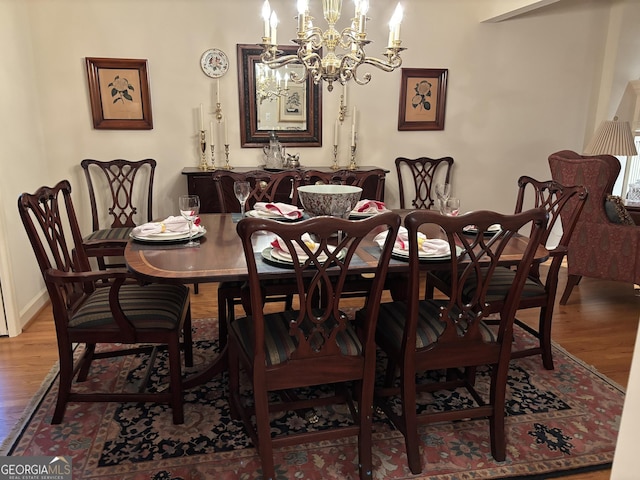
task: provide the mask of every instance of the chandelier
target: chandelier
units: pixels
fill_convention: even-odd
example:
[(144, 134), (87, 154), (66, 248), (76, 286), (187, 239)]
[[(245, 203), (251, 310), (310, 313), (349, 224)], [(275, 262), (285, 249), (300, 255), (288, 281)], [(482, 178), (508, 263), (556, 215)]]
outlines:
[[(365, 48), (370, 42), (366, 37), (367, 12), (369, 7), (369, 0), (355, 0), (355, 13), (350, 25), (341, 31), (336, 30), (335, 26), (341, 15), (342, 0), (323, 0), (323, 12), (328, 28), (324, 31), (313, 25), (313, 18), (309, 13), (308, 0), (297, 0), (297, 39), (291, 40), (299, 46), (296, 55), (283, 55), (277, 48), (277, 15), (270, 9), (269, 1), (265, 0), (262, 10), (264, 25), (262, 62), (274, 69), (292, 63), (297, 63), (303, 65), (303, 73), (299, 75), (294, 72), (290, 73), (290, 80), (295, 83), (303, 83), (310, 74), (316, 85), (321, 81), (327, 81), (329, 91), (333, 91), (333, 82), (344, 84), (352, 79), (359, 85), (366, 85), (372, 78), (369, 72), (359, 76), (357, 70), (363, 64), (372, 65), (389, 73), (402, 65), (400, 54), (405, 48), (401, 47), (400, 28), (402, 17), (402, 7), (398, 4), (389, 23), (389, 39), (383, 59), (365, 56)], [(345, 53), (336, 53), (338, 47)], [(322, 56), (323, 47), (327, 52)]]
[(281, 97), (286, 97), (288, 94), (288, 78), (289, 76), (286, 65), (284, 68), (284, 75), (281, 74), (279, 70), (273, 70), (265, 65), (264, 64), (256, 63), (256, 68), (258, 69), (256, 81), (256, 92), (260, 105), (266, 100), (273, 101)]

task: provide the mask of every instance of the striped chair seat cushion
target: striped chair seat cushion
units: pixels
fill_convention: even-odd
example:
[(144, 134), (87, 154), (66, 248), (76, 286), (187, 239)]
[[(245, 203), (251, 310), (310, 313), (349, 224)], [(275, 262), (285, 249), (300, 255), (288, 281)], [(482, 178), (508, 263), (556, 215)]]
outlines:
[[(120, 290), (120, 300), (124, 313), (136, 328), (159, 328), (174, 329), (179, 325), (184, 307), (189, 298), (189, 288), (183, 285), (166, 285), (156, 284), (141, 286), (137, 284), (124, 284)], [(84, 328), (117, 329), (117, 325), (113, 319), (109, 305), (109, 287), (99, 287), (71, 317), (69, 323), (69, 328)]]
[(125, 227), (121, 228), (102, 229), (95, 231), (88, 235), (83, 239), (83, 243), (87, 245), (96, 244), (107, 241), (118, 241), (127, 242), (133, 227)]
[[(486, 301), (491, 302), (504, 300), (515, 278), (515, 271), (506, 267), (497, 267), (487, 291)], [(521, 297), (527, 298), (547, 295), (544, 286), (533, 279), (527, 277)], [(465, 284), (463, 290), (464, 299), (469, 299), (477, 287), (477, 283), (474, 278), (470, 278)], [(451, 271), (433, 272), (443, 283), (451, 284)]]
[[(289, 323), (296, 320), (298, 312), (289, 310), (264, 316), (265, 334), (265, 344), (266, 364), (270, 366), (279, 364), (288, 360), (297, 347), (297, 339), (289, 334)], [(362, 352), (362, 345), (355, 331), (350, 324), (347, 324), (346, 329), (338, 333), (336, 339), (342, 354), (348, 356), (359, 356)], [(244, 317), (232, 323), (230, 327), (240, 342), (243, 350), (252, 356), (252, 341), (253, 321), (252, 317)], [(334, 327), (337, 322), (328, 320), (325, 325), (328, 330)], [(300, 327), (304, 331), (309, 329), (304, 326)]]
[[(445, 329), (445, 324), (439, 320), (440, 308), (445, 302), (425, 300), (419, 303), (418, 321), (416, 335), (416, 348), (421, 349), (437, 342)], [(381, 303), (377, 326), (377, 336), (382, 336), (399, 349), (401, 348), (407, 313), (406, 302), (401, 302)], [(489, 343), (497, 341), (494, 332), (481, 320), (480, 329), (483, 340)], [(461, 335), (466, 327), (463, 321), (457, 325)]]

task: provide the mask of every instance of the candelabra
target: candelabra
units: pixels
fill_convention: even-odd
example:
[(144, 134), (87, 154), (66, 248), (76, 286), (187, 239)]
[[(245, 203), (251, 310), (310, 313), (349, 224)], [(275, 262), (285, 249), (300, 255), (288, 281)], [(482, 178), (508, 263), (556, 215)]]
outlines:
[(255, 64), (259, 71), (256, 81), (256, 94), (260, 104), (265, 100), (273, 101), (279, 98), (288, 96), (288, 88), (287, 84), (289, 75), (286, 67), (284, 67), (284, 89), (282, 85), (283, 79), (279, 71), (275, 71), (262, 64)]
[(200, 164), (200, 168), (203, 170), (207, 170), (208, 166), (207, 167), (206, 150), (206, 141), (205, 130), (200, 130), (200, 136), (199, 138), (201, 154)]
[(215, 116), (218, 122), (219, 123), (220, 123), (223, 117), (222, 109), (221, 104), (222, 103), (218, 102), (216, 104)]
[(225, 152), (225, 156), (226, 162), (224, 167), (223, 168), (227, 170), (231, 170), (234, 168), (230, 165), (229, 160), (229, 144), (225, 144), (224, 146)]
[(338, 145), (333, 144), (333, 155), (334, 159), (333, 164), (331, 168), (335, 171), (340, 169), (340, 167), (338, 164), (337, 158), (338, 156)]
[[(310, 74), (316, 85), (322, 80), (327, 82), (328, 91), (333, 91), (333, 82), (338, 81), (342, 84), (352, 80), (361, 85), (367, 84), (371, 79), (371, 73), (358, 76), (358, 68), (364, 64), (372, 65), (389, 73), (402, 65), (400, 54), (405, 48), (401, 47), (400, 32), (400, 25), (402, 18), (402, 7), (398, 4), (389, 24), (390, 28), (389, 41), (384, 55), (386, 60), (367, 56), (364, 49), (370, 42), (366, 37), (366, 28), (368, 5), (368, 0), (355, 0), (355, 13), (350, 25), (339, 32), (335, 26), (340, 17), (343, 0), (323, 0), (323, 13), (329, 27), (324, 31), (313, 25), (313, 18), (309, 13), (308, 0), (298, 0), (298, 15), (297, 38), (292, 41), (298, 45), (297, 55), (280, 55), (277, 46), (277, 16), (271, 11), (268, 0), (265, 0), (262, 11), (264, 22), (264, 33), (262, 39), (263, 52), (261, 56), (262, 63), (274, 69), (291, 63), (302, 64), (303, 74), (291, 73), (290, 80), (296, 83), (303, 83)], [(338, 46), (346, 53), (335, 53)]]

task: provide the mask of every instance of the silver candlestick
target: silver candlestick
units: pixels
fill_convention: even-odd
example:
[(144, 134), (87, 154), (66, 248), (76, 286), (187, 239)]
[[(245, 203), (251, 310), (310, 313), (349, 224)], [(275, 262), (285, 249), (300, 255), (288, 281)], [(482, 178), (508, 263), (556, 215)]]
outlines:
[(224, 146), (225, 148), (226, 165), (222, 168), (229, 170), (233, 169), (235, 167), (232, 167), (229, 163), (229, 144), (225, 144)]
[(333, 145), (333, 155), (334, 159), (333, 164), (331, 168), (335, 171), (340, 169), (340, 167), (337, 160), (338, 152), (338, 145)]
[(358, 168), (356, 161), (356, 145), (352, 145), (351, 148), (351, 156), (350, 163), (348, 167), (349, 170), (357, 170)]

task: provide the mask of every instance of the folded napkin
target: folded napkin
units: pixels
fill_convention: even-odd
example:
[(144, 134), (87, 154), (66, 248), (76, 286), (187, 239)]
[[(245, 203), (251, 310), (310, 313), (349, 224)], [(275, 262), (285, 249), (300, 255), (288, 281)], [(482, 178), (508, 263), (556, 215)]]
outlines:
[[(434, 256), (446, 255), (450, 254), (450, 249), (449, 244), (446, 240), (440, 239), (429, 239), (423, 234), (418, 231), (418, 244), (419, 254), (425, 253), (423, 254)], [(395, 239), (394, 250), (398, 250), (408, 252), (409, 246), (408, 230), (404, 227), (400, 227), (398, 234)], [(384, 245), (388, 232), (385, 231), (377, 235), (373, 240), (382, 248)]]
[(289, 219), (297, 219), (303, 217), (303, 211), (295, 206), (279, 202), (271, 203), (261, 202), (257, 202), (254, 206), (254, 210), (265, 213), (282, 216)]
[[(160, 222), (151, 222), (135, 227), (132, 232), (136, 236), (149, 236), (164, 233), (189, 233), (189, 226), (187, 220), (181, 216), (170, 216)], [(192, 233), (196, 233), (200, 231), (200, 218), (197, 216), (193, 223)]]
[(357, 203), (352, 211), (354, 213), (380, 213), (388, 211), (384, 203), (379, 201), (373, 200), (368, 200), (364, 199), (357, 202)]
[[(284, 241), (280, 237), (276, 236), (274, 240), (271, 242), (271, 246), (275, 249), (288, 255), (292, 255), (291, 254), (288, 247)], [(308, 233), (304, 233), (300, 238), (311, 251), (314, 252), (318, 249), (318, 244), (314, 242), (310, 235)], [(296, 242), (294, 240), (293, 244), (296, 252), (299, 258), (301, 257), (305, 258), (308, 256), (301, 246)]]

